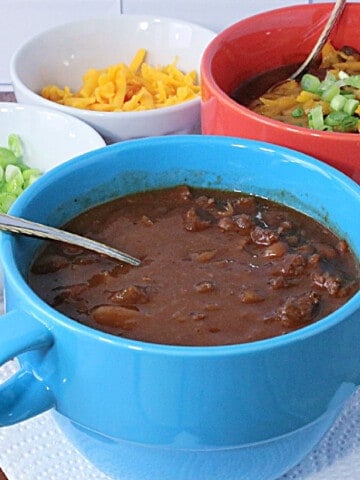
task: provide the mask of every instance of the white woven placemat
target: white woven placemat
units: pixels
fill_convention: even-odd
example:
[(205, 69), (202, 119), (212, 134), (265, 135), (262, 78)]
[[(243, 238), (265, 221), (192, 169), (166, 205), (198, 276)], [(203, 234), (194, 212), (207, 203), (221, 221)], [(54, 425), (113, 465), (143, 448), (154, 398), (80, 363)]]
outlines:
[[(48, 412), (14, 426), (0, 428), (0, 466), (6, 474), (10, 480), (112, 480), (100, 472), (78, 453), (59, 429)], [(284, 476), (280, 480), (360, 480), (360, 387), (347, 402), (340, 416), (319, 444), (303, 461)], [(14, 362), (9, 362), (0, 369), (0, 383), (10, 376), (16, 369)], [(0, 313), (3, 308), (0, 292)]]

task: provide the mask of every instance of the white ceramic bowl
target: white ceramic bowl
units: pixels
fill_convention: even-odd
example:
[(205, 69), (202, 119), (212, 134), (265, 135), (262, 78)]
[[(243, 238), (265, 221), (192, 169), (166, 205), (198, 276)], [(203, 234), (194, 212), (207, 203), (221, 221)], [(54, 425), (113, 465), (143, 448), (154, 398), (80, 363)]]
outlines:
[(67, 85), (76, 90), (81, 86), (83, 74), (90, 68), (106, 68), (110, 65), (122, 62), (128, 64), (132, 59), (139, 48), (146, 48), (147, 52), (146, 63), (156, 66), (172, 63), (175, 57), (178, 57), (178, 68), (185, 72), (195, 70), (199, 73), (202, 54), (206, 46), (214, 38), (215, 33), (198, 25), (180, 20), (146, 15), (130, 15), (125, 14), (112, 18), (104, 18), (68, 23), (43, 32), (25, 42), (15, 53), (11, 59), (10, 72), (16, 97), (19, 102), (41, 105), (71, 114), (85, 121), (98, 130), (108, 143), (134, 138), (172, 134), (200, 133), (200, 97), (177, 105), (152, 110), (133, 112), (97, 112), (64, 106), (42, 98), (39, 93), (46, 84)]
[(35, 106), (8, 102), (0, 102), (0, 146), (7, 147), (8, 137), (13, 132), (20, 136), (24, 149), (24, 159), (25, 163), (44, 172), (78, 155), (105, 146), (105, 141), (94, 129), (82, 121), (74, 117), (57, 111)]
[[(23, 150), (23, 160), (29, 166), (40, 169), (44, 173), (56, 166), (79, 155), (104, 146), (105, 142), (98, 132), (82, 121), (70, 115), (43, 107), (5, 102), (0, 102), (0, 147), (8, 147), (8, 136), (12, 133), (18, 134), (22, 142)], [(3, 310), (2, 281), (2, 269), (0, 265), (0, 314)]]

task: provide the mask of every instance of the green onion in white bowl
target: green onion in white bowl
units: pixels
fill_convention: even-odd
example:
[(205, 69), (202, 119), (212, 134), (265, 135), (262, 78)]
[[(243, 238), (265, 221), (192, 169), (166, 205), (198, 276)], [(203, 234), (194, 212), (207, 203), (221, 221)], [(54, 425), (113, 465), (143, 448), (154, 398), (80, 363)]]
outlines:
[(23, 160), (23, 148), (20, 137), (17, 134), (13, 133), (8, 136), (8, 143), (7, 147), (0, 146), (0, 213), (6, 213), (17, 198), (24, 190), (40, 176), (42, 172), (38, 169), (29, 167)]

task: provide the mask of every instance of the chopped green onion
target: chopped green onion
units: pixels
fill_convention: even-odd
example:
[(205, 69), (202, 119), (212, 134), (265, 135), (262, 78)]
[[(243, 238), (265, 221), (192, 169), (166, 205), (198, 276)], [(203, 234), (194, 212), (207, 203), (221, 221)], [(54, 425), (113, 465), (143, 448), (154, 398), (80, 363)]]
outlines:
[(341, 124), (340, 129), (340, 131), (347, 132), (356, 132), (359, 120), (357, 117), (352, 116), (348, 115), (343, 121)]
[(355, 112), (360, 103), (358, 100), (354, 99), (347, 99), (343, 108), (343, 111), (350, 115), (353, 115)]
[(313, 93), (317, 93), (320, 87), (321, 82), (319, 78), (311, 74), (304, 74), (301, 80), (301, 88), (306, 91)]
[(334, 84), (324, 90), (321, 96), (324, 101), (330, 102), (335, 96), (340, 94), (340, 88), (338, 85)]
[(23, 182), (23, 187), (24, 189), (31, 185), (31, 184), (41, 176), (41, 173), (39, 169), (32, 168), (28, 168), (22, 172), (23, 178), (24, 184)]
[(17, 134), (11, 134), (8, 138), (8, 148), (0, 147), (0, 213), (6, 213), (17, 198), (23, 191), (41, 175), (41, 172), (37, 169), (31, 168), (23, 162), (23, 150), (20, 138)]
[(354, 132), (356, 131), (359, 120), (357, 117), (350, 115), (343, 111), (338, 112), (334, 111), (328, 114), (325, 119), (325, 124), (329, 126), (333, 127), (334, 130), (344, 132)]
[(304, 115), (304, 110), (300, 107), (298, 107), (294, 109), (291, 114), (292, 116), (292, 117), (296, 118), (300, 117)]
[(325, 119), (325, 124), (333, 127), (341, 125), (341, 124), (347, 116), (349, 115), (342, 111), (333, 111), (328, 114)]
[(344, 79), (344, 81), (347, 86), (351, 86), (355, 88), (360, 89), (360, 75), (355, 75), (351, 76), (347, 77), (349, 78)]
[(308, 119), (309, 127), (316, 130), (322, 130), (324, 126), (324, 119), (322, 107), (323, 106), (319, 105), (310, 110), (308, 117)]
[(16, 165), (10, 164), (6, 167), (5, 172), (5, 182), (9, 183), (11, 181), (17, 176), (22, 175), (20, 168)]
[(343, 80), (344, 79), (348, 78), (349, 76), (346, 72), (342, 71), (339, 71), (338, 75), (339, 79)]
[(2, 147), (0, 147), (0, 166), (4, 168), (8, 165), (11, 164), (17, 164), (18, 159), (17, 158), (12, 151), (6, 148)]
[(339, 111), (343, 110), (345, 104), (347, 100), (346, 99), (343, 95), (339, 94), (337, 94), (331, 99), (330, 104), (331, 109), (335, 111)]
[[(309, 73), (303, 75), (300, 84), (302, 90), (308, 92), (318, 95), (321, 99), (321, 106), (319, 104), (308, 113), (308, 127), (317, 130), (348, 132), (358, 132), (360, 123), (359, 115), (360, 97), (360, 75), (351, 75), (344, 71), (340, 71), (336, 76), (331, 71), (327, 71), (324, 80), (321, 81), (318, 77)], [(291, 115), (294, 119), (305, 115), (303, 108), (299, 106), (292, 110)], [(324, 114), (323, 105), (327, 112), (330, 106), (330, 112), (328, 115)]]
[(344, 98), (348, 99), (352, 98), (356, 98), (355, 95), (355, 94), (348, 92), (342, 92), (341, 94)]
[(330, 87), (335, 84), (337, 84), (337, 80), (335, 76), (330, 72), (328, 71), (324, 80), (322, 81), (321, 81), (319, 89), (320, 92), (323, 92)]
[(20, 138), (17, 134), (13, 133), (9, 135), (8, 140), (8, 144), (9, 148), (14, 154), (17, 158), (21, 158), (23, 155), (23, 150)]
[(326, 84), (326, 82), (332, 83), (336, 82), (336, 79), (335, 74), (328, 70), (326, 73), (326, 75), (324, 81), (322, 83)]

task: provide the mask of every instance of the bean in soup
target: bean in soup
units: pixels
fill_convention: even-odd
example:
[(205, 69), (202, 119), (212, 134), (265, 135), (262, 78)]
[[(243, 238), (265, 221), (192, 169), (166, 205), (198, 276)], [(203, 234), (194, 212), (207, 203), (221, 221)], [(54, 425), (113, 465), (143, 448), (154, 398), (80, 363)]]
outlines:
[(38, 295), (53, 307), (69, 317), (93, 328), (119, 336), (153, 343), (194, 346), (228, 345), (254, 341), (285, 334), (317, 321), (339, 308), (359, 290), (359, 264), (345, 242), (319, 223), (298, 211), (264, 199), (235, 192), (227, 192), (178, 186), (173, 188), (144, 192), (117, 199), (86, 211), (69, 222), (65, 228), (129, 252), (142, 260), (142, 265), (135, 267), (61, 243), (49, 243), (36, 257), (29, 271), (29, 283)]

